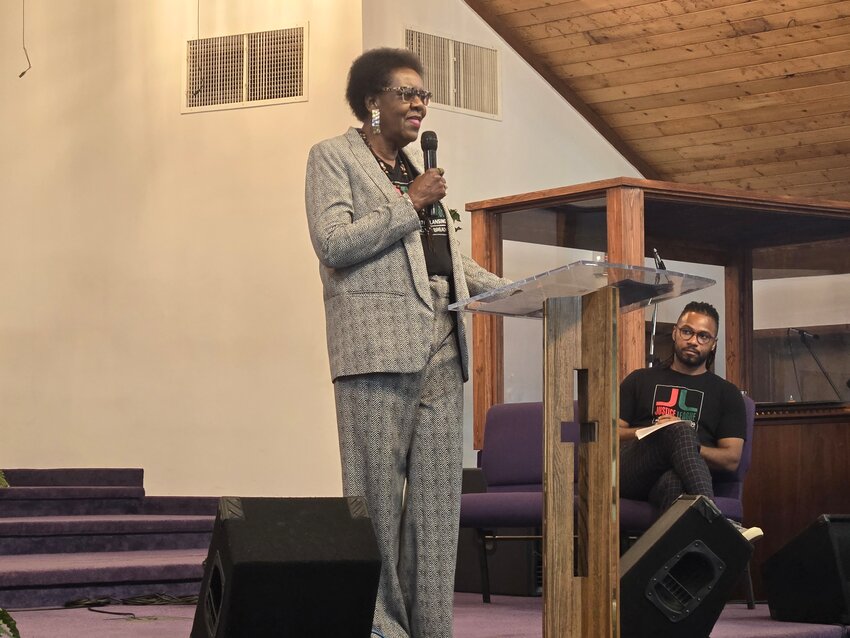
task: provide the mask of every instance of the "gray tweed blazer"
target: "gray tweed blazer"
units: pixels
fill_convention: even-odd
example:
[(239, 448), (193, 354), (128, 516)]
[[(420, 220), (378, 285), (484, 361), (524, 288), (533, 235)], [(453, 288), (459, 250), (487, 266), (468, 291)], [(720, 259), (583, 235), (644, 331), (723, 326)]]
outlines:
[[(419, 218), (409, 200), (400, 196), (381, 169), (354, 127), (345, 134), (319, 143), (311, 149), (306, 170), (306, 208), (311, 239), (318, 258), (324, 298), (331, 377), (377, 372), (413, 372), (421, 370), (427, 362), (432, 338), (433, 308), (426, 265), (421, 243)], [(453, 269), (455, 299), (463, 299), (508, 283), (460, 253), (453, 225), (448, 223), (448, 232)], [(463, 379), (468, 380), (468, 354), (463, 320), (457, 321)], [(422, 152), (412, 143), (402, 151), (418, 171), (423, 172)]]

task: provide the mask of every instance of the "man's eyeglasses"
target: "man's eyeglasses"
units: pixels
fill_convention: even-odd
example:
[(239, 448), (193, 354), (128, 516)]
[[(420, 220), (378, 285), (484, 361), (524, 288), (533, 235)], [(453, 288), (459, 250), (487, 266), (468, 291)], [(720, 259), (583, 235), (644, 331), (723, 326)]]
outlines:
[(697, 341), (700, 345), (706, 345), (712, 341), (717, 337), (706, 331), (695, 332), (692, 328), (686, 326), (682, 327), (676, 326), (679, 333), (684, 340), (688, 341), (696, 335)]
[(402, 87), (386, 87), (382, 89), (382, 92), (394, 92), (400, 97), (403, 102), (408, 103), (412, 102), (415, 97), (417, 97), (422, 101), (423, 105), (428, 105), (432, 95), (432, 93), (423, 89), (419, 89), (412, 87), (400, 86)]

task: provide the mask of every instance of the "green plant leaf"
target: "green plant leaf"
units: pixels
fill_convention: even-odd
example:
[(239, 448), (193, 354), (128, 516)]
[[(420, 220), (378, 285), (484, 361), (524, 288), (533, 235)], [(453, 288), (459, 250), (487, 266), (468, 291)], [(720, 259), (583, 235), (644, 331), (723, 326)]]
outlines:
[(19, 631), (14, 620), (8, 612), (0, 608), (0, 636), (7, 636), (11, 638), (21, 638)]
[(0, 470), (0, 488), (9, 487), (9, 484), (2, 470)]

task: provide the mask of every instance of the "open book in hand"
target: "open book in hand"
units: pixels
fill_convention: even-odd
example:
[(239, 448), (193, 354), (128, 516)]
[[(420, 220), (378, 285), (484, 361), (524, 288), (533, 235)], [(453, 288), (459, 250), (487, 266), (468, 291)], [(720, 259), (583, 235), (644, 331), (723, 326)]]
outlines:
[(694, 421), (681, 419), (672, 419), (637, 429), (635, 433), (637, 439), (639, 440), (665, 427), (678, 423), (684, 423), (695, 429), (696, 425)]

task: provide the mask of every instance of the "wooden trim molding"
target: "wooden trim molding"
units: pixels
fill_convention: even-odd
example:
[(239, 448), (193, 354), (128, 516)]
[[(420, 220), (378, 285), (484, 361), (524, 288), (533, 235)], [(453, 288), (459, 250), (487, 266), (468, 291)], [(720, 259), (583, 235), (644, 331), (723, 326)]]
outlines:
[(761, 426), (810, 423), (822, 421), (834, 421), (836, 418), (850, 420), (850, 402), (807, 402), (805, 403), (763, 404), (756, 404), (756, 425)]
[[(644, 262), (644, 195), (642, 189), (622, 186), (607, 189), (607, 244), (608, 262), (613, 263), (642, 266)], [(645, 337), (645, 326), (643, 312), (637, 311), (621, 315), (617, 325), (619, 352), (619, 379), (621, 380), (633, 370), (644, 367)]]
[(752, 343), (753, 339), (752, 260), (752, 250), (742, 249), (734, 254), (724, 270), (725, 300), (726, 364), (726, 378), (742, 390), (750, 392), (752, 388)]
[(844, 201), (758, 194), (751, 191), (728, 189), (717, 189), (671, 182), (627, 177), (617, 177), (587, 183), (537, 191), (468, 203), (467, 210), (485, 209), (491, 212), (508, 212), (526, 207), (530, 204), (545, 206), (554, 202), (563, 202), (565, 198), (584, 199), (595, 194), (602, 195), (610, 188), (620, 186), (630, 186), (641, 189), (654, 199), (671, 199), (679, 202), (692, 201), (761, 210), (847, 218), (850, 214), (850, 202)]
[[(504, 402), (504, 367), (503, 322), (501, 317), (479, 314), (474, 314), (472, 318), (472, 355), (473, 409), (473, 449), (483, 449), (484, 431), (487, 410), (493, 405)], [(481, 210), (472, 210), (472, 257), (480, 265), (490, 271), (501, 276), (503, 272), (503, 262), (501, 224), (501, 216)]]

